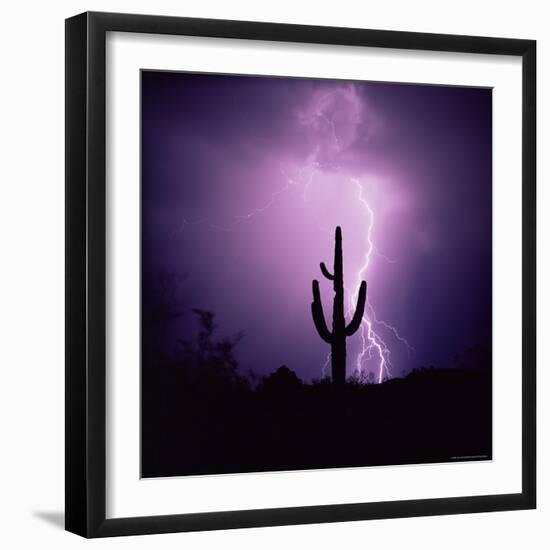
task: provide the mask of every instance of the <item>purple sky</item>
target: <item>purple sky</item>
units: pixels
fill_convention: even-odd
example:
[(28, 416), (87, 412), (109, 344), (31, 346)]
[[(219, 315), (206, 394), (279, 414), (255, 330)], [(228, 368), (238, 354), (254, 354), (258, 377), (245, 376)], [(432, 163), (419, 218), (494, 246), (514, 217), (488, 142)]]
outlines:
[[(320, 274), (319, 261), (332, 267), (335, 225), (343, 226), (345, 283), (352, 298), (362, 274), (367, 281), (369, 305), (363, 325), (365, 346), (361, 364), (363, 372), (399, 376), (420, 365), (448, 366), (453, 356), (472, 346), (491, 346), (491, 273), (492, 97), (489, 89), (319, 80), (148, 72), (142, 72), (142, 215), (144, 275), (163, 270), (184, 276), (178, 295), (187, 308), (197, 307), (215, 312), (220, 335), (245, 332), (236, 354), (242, 369), (265, 374), (285, 364), (304, 379), (319, 378), (329, 349), (316, 333), (310, 311), (312, 278), (320, 281), (326, 318), (331, 321), (332, 293), (330, 283)], [(172, 325), (168, 340), (191, 335), (194, 320), (187, 314)], [(356, 367), (363, 340), (360, 332), (348, 340), (348, 375)]]

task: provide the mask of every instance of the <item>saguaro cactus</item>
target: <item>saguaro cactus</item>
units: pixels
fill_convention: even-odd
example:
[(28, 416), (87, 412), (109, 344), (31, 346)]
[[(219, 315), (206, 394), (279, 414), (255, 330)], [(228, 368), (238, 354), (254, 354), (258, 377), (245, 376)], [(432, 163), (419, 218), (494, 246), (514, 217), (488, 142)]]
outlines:
[(335, 385), (345, 385), (346, 375), (346, 338), (353, 335), (360, 327), (365, 309), (367, 285), (365, 281), (361, 281), (355, 313), (347, 327), (344, 312), (344, 288), (343, 267), (342, 234), (341, 228), (337, 227), (335, 233), (335, 249), (333, 274), (330, 273), (323, 262), (320, 265), (322, 274), (333, 283), (334, 292), (332, 332), (327, 328), (320, 296), (319, 283), (316, 279), (312, 281), (313, 299), (311, 306), (313, 321), (320, 336), (323, 340), (331, 345), (332, 380)]

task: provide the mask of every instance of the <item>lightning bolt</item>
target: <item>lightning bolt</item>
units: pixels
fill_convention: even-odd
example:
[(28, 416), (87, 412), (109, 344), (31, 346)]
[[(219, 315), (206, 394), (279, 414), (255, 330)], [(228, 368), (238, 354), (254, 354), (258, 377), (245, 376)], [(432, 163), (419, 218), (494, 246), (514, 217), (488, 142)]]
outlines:
[[(410, 357), (414, 349), (405, 338), (400, 335), (395, 327), (377, 318), (376, 313), (370, 301), (367, 292), (366, 313), (363, 317), (361, 327), (361, 349), (357, 356), (355, 364), (356, 370), (356, 378), (360, 381), (364, 379), (363, 367), (366, 360), (377, 358), (378, 366), (378, 384), (392, 376), (391, 350), (382, 337), (375, 329), (374, 325), (381, 325), (390, 331), (399, 342), (405, 346)], [(364, 195), (363, 186), (359, 180), (351, 178), (351, 182), (357, 187), (358, 193), (357, 197), (359, 203), (366, 212), (367, 218), (366, 243), (366, 250), (363, 263), (356, 274), (356, 283), (350, 297), (347, 315), (350, 315), (357, 302), (361, 281), (366, 279), (366, 273), (370, 264), (372, 255), (376, 250), (373, 240), (374, 214)]]
[(243, 222), (247, 221), (270, 208), (275, 202), (278, 196), (287, 191), (292, 186), (298, 185), (293, 179), (287, 177), (285, 185), (281, 188), (272, 192), (268, 201), (264, 204), (256, 208), (245, 214), (234, 216), (232, 221), (227, 225), (222, 225), (214, 223), (207, 219), (189, 220), (184, 217), (178, 232), (182, 232), (186, 226), (190, 226), (206, 224), (211, 228), (223, 231), (230, 231)]
[[(272, 192), (268, 201), (262, 205), (253, 209), (247, 213), (233, 216), (233, 220), (228, 225), (221, 225), (213, 222), (205, 218), (193, 220), (188, 220), (187, 218), (183, 218), (179, 229), (176, 233), (180, 233), (188, 226), (193, 226), (207, 224), (210, 228), (228, 232), (243, 222), (247, 221), (269, 209), (276, 201), (279, 196), (287, 191), (292, 187), (302, 185), (302, 182), (289, 176), (282, 167), (281, 172), (285, 180), (285, 184), (280, 188)], [(307, 196), (308, 188), (311, 183), (316, 169), (318, 165), (315, 160), (298, 170), (298, 178), (301, 178), (305, 173), (309, 171), (303, 191), (303, 198), (304, 204), (308, 202)]]

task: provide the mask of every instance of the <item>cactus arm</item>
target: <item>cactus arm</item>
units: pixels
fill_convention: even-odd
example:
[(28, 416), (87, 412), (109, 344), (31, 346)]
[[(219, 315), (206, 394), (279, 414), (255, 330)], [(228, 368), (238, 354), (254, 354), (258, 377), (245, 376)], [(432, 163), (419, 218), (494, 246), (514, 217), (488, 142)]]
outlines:
[(365, 281), (362, 281), (360, 287), (356, 309), (353, 317), (351, 321), (346, 328), (345, 331), (346, 336), (350, 336), (354, 334), (359, 328), (361, 324), (363, 318), (366, 301), (366, 294), (367, 286)]
[(314, 280), (312, 284), (313, 292), (313, 301), (311, 305), (312, 316), (316, 328), (320, 336), (325, 342), (330, 343), (332, 342), (332, 336), (326, 324), (320, 296), (319, 285), (318, 281)]
[(334, 280), (334, 275), (331, 274), (326, 267), (324, 263), (325, 262), (321, 262), (320, 266), (322, 274), (328, 279), (330, 280)]

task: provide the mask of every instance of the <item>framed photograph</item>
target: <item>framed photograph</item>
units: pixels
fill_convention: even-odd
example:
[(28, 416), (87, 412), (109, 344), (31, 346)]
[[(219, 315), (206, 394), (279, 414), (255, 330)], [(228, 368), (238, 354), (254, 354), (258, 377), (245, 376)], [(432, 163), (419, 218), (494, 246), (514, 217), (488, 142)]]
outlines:
[(527, 509), (535, 507), (535, 102), (536, 44), (528, 40), (87, 12), (66, 20), (66, 529), (92, 537)]

